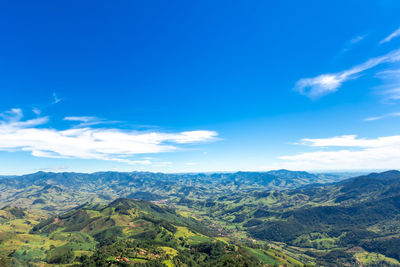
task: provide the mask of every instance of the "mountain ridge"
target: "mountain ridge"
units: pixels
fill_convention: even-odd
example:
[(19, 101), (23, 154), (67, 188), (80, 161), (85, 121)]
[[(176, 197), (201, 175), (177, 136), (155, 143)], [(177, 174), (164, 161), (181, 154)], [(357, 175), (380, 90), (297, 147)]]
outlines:
[(243, 191), (296, 188), (317, 181), (326, 183), (342, 179), (342, 177), (322, 174), (312, 174), (305, 172), (293, 172), (285, 170), (278, 170), (270, 172), (249, 172), (198, 174), (172, 174), (145, 172), (98, 172), (90, 174), (70, 172), (55, 173), (42, 171), (16, 177), (0, 179), (0, 206), (11, 205), (22, 207), (30, 207), (42, 209), (46, 206), (47, 212), (65, 211), (84, 202), (106, 203), (111, 200), (121, 197), (133, 196), (138, 198), (142, 197), (148, 200), (156, 200), (169, 199), (181, 196), (206, 198), (216, 194), (234, 193)]

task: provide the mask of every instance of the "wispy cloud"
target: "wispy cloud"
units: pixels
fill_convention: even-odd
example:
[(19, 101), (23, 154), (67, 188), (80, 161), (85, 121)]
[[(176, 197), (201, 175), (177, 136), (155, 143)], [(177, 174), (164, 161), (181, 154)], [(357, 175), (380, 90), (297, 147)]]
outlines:
[(349, 69), (336, 73), (332, 73), (322, 74), (313, 78), (305, 78), (301, 79), (297, 82), (295, 86), (295, 90), (313, 99), (315, 99), (330, 93), (337, 91), (340, 86), (345, 82), (351, 79), (354, 79), (360, 76), (364, 71), (372, 68), (376, 66), (384, 63), (395, 62), (400, 61), (400, 49), (391, 52), (385, 55), (378, 57), (372, 58), (368, 60), (361, 64), (355, 66)]
[(14, 109), (0, 114), (0, 150), (5, 151), (29, 151), (32, 155), (37, 157), (90, 159), (107, 160), (121, 162), (131, 164), (151, 164), (151, 161), (147, 159), (141, 160), (132, 160), (131, 157), (140, 154), (145, 154), (177, 151), (182, 149), (182, 145), (204, 142), (208, 142), (216, 140), (217, 132), (204, 130), (178, 132), (176, 133), (125, 131), (113, 128), (104, 128), (98, 129), (88, 127), (74, 128), (63, 130), (59, 130), (44, 126), (50, 119), (47, 117), (41, 117), (29, 120), (23, 120), (23, 113), (21, 109)]
[(62, 101), (62, 98), (58, 97), (58, 96), (54, 91), (53, 96), (53, 100), (52, 104), (56, 104)]
[(38, 116), (42, 115), (41, 114), (41, 110), (37, 108), (33, 108), (32, 111), (32, 112)]
[(64, 118), (65, 121), (78, 122), (78, 124), (74, 127), (84, 127), (97, 125), (104, 124), (114, 124), (119, 122), (117, 121), (111, 121), (96, 117), (92, 116), (69, 116)]
[(95, 121), (99, 120), (99, 118), (90, 116), (68, 116), (70, 117), (65, 117), (64, 120), (71, 121), (85, 122), (85, 123), (93, 121)]
[(379, 116), (369, 117), (364, 119), (364, 121), (374, 121), (384, 119), (390, 117), (400, 117), (400, 112), (393, 112), (395, 113), (390, 113)]
[(356, 45), (365, 39), (368, 35), (369, 34), (363, 34), (365, 35), (360, 35), (356, 36), (353, 38), (347, 41), (343, 48), (338, 54), (336, 57), (338, 57), (348, 52), (349, 51)]
[(23, 116), (23, 113), (21, 109), (17, 108), (13, 108), (13, 109), (0, 113), (0, 118), (2, 118), (4, 120), (11, 122), (13, 122), (21, 120)]
[(380, 41), (380, 44), (386, 43), (391, 41), (393, 39), (399, 36), (400, 36), (400, 27), (384, 39)]
[(324, 170), (333, 169), (376, 169), (397, 168), (400, 164), (400, 135), (381, 137), (371, 139), (363, 138), (359, 138), (355, 135), (345, 135), (336, 137), (317, 139), (302, 139), (300, 143), (318, 150), (316, 151), (301, 153), (295, 155), (281, 156), (280, 159), (284, 161), (282, 167), (294, 169)]
[(382, 79), (391, 79), (395, 78), (396, 80), (400, 79), (400, 69), (388, 69), (390, 70), (386, 70), (379, 72), (378, 72), (376, 76)]
[(352, 44), (356, 44), (360, 42), (366, 38), (367, 34), (363, 34), (365, 35), (360, 35), (355, 37), (350, 40), (351, 45)]
[(393, 100), (400, 100), (400, 87), (396, 88), (394, 88), (388, 89), (382, 92), (382, 94), (386, 96), (386, 100), (390, 101)]
[(391, 69), (383, 71), (380, 72), (376, 74), (376, 77), (382, 80), (382, 85), (377, 87), (376, 89), (378, 89), (380, 94), (384, 96), (384, 100), (389, 103), (395, 101), (400, 100), (400, 68), (396, 69)]
[(338, 136), (329, 138), (315, 139), (311, 139), (305, 138), (301, 140), (301, 144), (310, 146), (315, 147), (379, 147), (387, 145), (391, 145), (400, 144), (400, 136), (381, 137), (374, 139), (358, 138), (357, 135), (344, 135), (342, 136)]
[(49, 119), (48, 117), (43, 117), (22, 121), (21, 120), (23, 117), (23, 113), (21, 109), (17, 108), (13, 108), (13, 109), (4, 112), (0, 114), (0, 118), (2, 118), (2, 120), (0, 120), (0, 129), (2, 128), (1, 127), (6, 125), (11, 128), (16, 128), (33, 127), (38, 125), (42, 125), (47, 123)]

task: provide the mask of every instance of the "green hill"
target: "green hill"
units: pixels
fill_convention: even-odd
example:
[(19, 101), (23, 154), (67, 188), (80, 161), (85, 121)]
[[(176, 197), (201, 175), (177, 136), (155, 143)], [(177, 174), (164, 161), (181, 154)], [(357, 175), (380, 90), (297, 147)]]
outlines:
[[(216, 232), (204, 227), (199, 221), (179, 215), (173, 209), (156, 205), (149, 202), (129, 199), (118, 199), (107, 205), (94, 204), (87, 204), (60, 215), (48, 218), (34, 215), (23, 209), (7, 207), (1, 211), (2, 221), (1, 243), (0, 248), (2, 266), (26, 266), (30, 264), (53, 264), (57, 265), (74, 264), (78, 266), (119, 266), (124, 263), (151, 266), (180, 266), (184, 265), (193, 266), (261, 266), (261, 262), (254, 252), (226, 239), (217, 236)], [(278, 263), (280, 262), (265, 254), (263, 257)]]
[[(11, 196), (10, 202), (18, 206), (6, 205), (0, 211), (0, 264), (15, 266), (58, 264), (84, 266), (125, 266), (131, 264), (150, 266), (237, 266), (279, 265), (300, 266), (304, 263), (319, 266), (400, 266), (400, 171), (391, 171), (360, 176), (337, 182), (307, 184), (313, 179), (318, 180), (320, 176), (311, 177), (309, 173), (280, 170), (266, 173), (241, 172), (228, 174), (192, 174), (172, 175), (148, 173), (98, 173), (93, 175), (40, 173), (26, 176), (3, 178), (0, 187), (3, 193)], [(285, 177), (285, 187), (294, 181), (298, 185), (304, 180), (304, 186), (292, 189), (266, 190), (273, 183), (280, 183), (281, 177)], [(118, 191), (127, 198), (117, 198)], [(64, 183), (62, 179), (71, 179)]]
[[(282, 242), (293, 249), (295, 253), (304, 253), (316, 259), (317, 263), (321, 265), (333, 265), (337, 262), (353, 265), (358, 261), (366, 265), (387, 265), (400, 266), (400, 172), (396, 171), (380, 172), (348, 179), (334, 184), (308, 186), (298, 189), (282, 191), (271, 191), (249, 192), (241, 194), (220, 196), (207, 200), (207, 205), (200, 202), (190, 202), (191, 209), (195, 209), (200, 214), (210, 214), (210, 219), (216, 219), (229, 226), (237, 229), (256, 239), (272, 242)], [(180, 204), (187, 205), (188, 199), (181, 199)], [(364, 255), (376, 255), (370, 257)]]
[(124, 197), (154, 201), (167, 201), (179, 197), (186, 197), (198, 199), (205, 199), (216, 195), (241, 193), (245, 191), (254, 190), (280, 189), (295, 188), (314, 183), (327, 183), (339, 180), (343, 177), (325, 174), (313, 174), (305, 172), (294, 172), (282, 170), (267, 172), (248, 172), (200, 174), (172, 174), (141, 172), (131, 172), (127, 173), (117, 172), (101, 172), (89, 174), (81, 173), (59, 173), (39, 172), (22, 176), (4, 177), (0, 180), (0, 207), (9, 205), (45, 211), (49, 214), (58, 214), (69, 210), (86, 202), (105, 204), (120, 197)]

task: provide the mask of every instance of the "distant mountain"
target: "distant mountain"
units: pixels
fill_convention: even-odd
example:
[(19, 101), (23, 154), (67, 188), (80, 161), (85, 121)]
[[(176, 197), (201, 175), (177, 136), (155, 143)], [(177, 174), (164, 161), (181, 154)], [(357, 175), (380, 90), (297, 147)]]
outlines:
[(224, 182), (231, 181), (239, 185), (246, 184), (250, 185), (255, 184), (265, 188), (266, 189), (284, 189), (301, 187), (302, 186), (317, 183), (323, 184), (338, 181), (340, 178), (337, 176), (326, 174), (312, 174), (307, 172), (301, 171), (290, 171), (281, 169), (283, 170), (270, 171), (266, 172), (239, 172), (233, 173), (223, 177), (222, 181)]
[(168, 200), (178, 197), (205, 198), (223, 194), (229, 194), (254, 190), (262, 190), (295, 188), (315, 183), (329, 183), (340, 180), (341, 177), (323, 174), (312, 174), (305, 172), (295, 172), (284, 170), (279, 171), (259, 172), (218, 173), (208, 174), (172, 174), (141, 172), (124, 173), (120, 172), (99, 172), (90, 174), (80, 173), (61, 173), (41, 172), (25, 175), (0, 179), (0, 206), (10, 205), (45, 210), (50, 213), (62, 212), (86, 202), (97, 203), (105, 203), (120, 197), (128, 197), (153, 201)]

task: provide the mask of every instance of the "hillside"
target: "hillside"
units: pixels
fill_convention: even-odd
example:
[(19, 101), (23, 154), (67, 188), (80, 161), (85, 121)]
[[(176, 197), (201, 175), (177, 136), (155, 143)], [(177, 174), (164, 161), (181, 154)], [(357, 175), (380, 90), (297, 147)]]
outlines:
[[(342, 263), (354, 264), (356, 258), (367, 252), (376, 256), (374, 263), (399, 265), (400, 259), (400, 219), (400, 171), (389, 171), (382, 173), (374, 173), (345, 180), (341, 182), (325, 185), (308, 186), (304, 188), (284, 191), (277, 191), (251, 192), (240, 195), (227, 195), (208, 200), (207, 205), (196, 202), (190, 202), (190, 207), (209, 219), (216, 219), (227, 225), (231, 225), (257, 239), (285, 243), (300, 253), (304, 252), (308, 255), (314, 257), (321, 264), (331, 264), (335, 261), (342, 259)], [(184, 198), (179, 204), (189, 203)]]
[(0, 207), (9, 205), (34, 209), (44, 210), (51, 215), (67, 211), (86, 202), (104, 204), (121, 197), (128, 197), (152, 201), (169, 200), (179, 197), (188, 197), (198, 199), (204, 199), (214, 196), (224, 194), (240, 193), (244, 191), (295, 188), (314, 183), (328, 183), (342, 179), (334, 175), (318, 174), (312, 174), (305, 172), (282, 171), (259, 172), (216, 173), (212, 174), (171, 174), (140, 172), (123, 173), (117, 172), (103, 172), (90, 174), (76, 173), (55, 173), (39, 172), (32, 174), (0, 179)]
[(263, 262), (293, 265), (299, 261), (292, 258), (280, 256), (281, 252), (262, 245), (255, 247), (243, 246), (220, 235), (220, 233), (192, 218), (179, 215), (175, 210), (153, 204), (149, 202), (129, 199), (118, 199), (107, 205), (86, 204), (76, 208), (67, 213), (48, 218), (34, 215), (23, 209), (19, 208), (7, 207), (1, 210), (1, 232), (0, 259), (3, 266), (24, 266), (28, 264), (68, 264), (73, 263), (79, 266), (118, 266), (122, 263), (151, 266), (180, 266), (184, 265), (197, 266), (261, 266)]
[[(284, 264), (291, 266), (306, 264), (320, 266), (400, 266), (400, 171), (391, 171), (359, 176), (336, 182), (306, 184), (293, 189), (265, 189), (271, 187), (271, 181), (278, 182), (284, 174), (288, 181), (319, 179), (304, 172), (288, 172), (283, 170), (267, 173), (201, 174), (166, 175), (150, 173), (148, 181), (143, 177), (144, 173), (104, 173), (99, 176), (81, 176), (69, 173), (59, 174), (42, 173), (14, 178), (6, 178), (2, 186), (22, 190), (10, 198), (21, 207), (5, 206), (1, 211), (1, 242), (0, 249), (3, 261), (21, 264), (34, 261), (53, 264), (74, 262), (83, 266), (106, 266), (110, 264), (120, 264), (123, 257), (136, 264), (154, 264), (158, 266), (180, 266), (186, 264), (194, 266), (209, 266), (232, 262), (250, 266)], [(116, 198), (117, 192), (121, 192), (127, 198)], [(107, 198), (100, 198), (105, 192), (109, 194)], [(32, 209), (20, 208), (31, 205)]]

